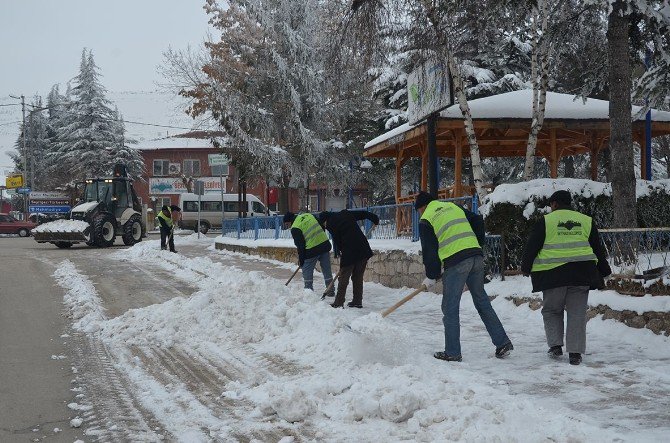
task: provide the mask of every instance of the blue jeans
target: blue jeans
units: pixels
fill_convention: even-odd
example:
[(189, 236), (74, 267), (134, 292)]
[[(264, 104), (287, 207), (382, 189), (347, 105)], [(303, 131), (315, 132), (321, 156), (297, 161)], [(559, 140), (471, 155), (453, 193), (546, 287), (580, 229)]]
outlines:
[(449, 356), (461, 356), (460, 335), (460, 326), (459, 313), (461, 296), (466, 282), (475, 306), (495, 346), (499, 347), (510, 342), (503, 327), (490, 302), (484, 288), (484, 265), (482, 256), (478, 255), (465, 259), (454, 266), (446, 269), (442, 276), (443, 286), (443, 297), (442, 302), (443, 322), (445, 330), (445, 353)]
[(324, 276), (326, 286), (328, 286), (332, 280), (332, 275), (330, 259), (330, 252), (325, 252), (315, 257), (305, 259), (302, 269), (302, 274), (304, 281), (304, 289), (313, 289), (313, 273), (317, 262), (319, 262), (321, 266), (321, 270)]

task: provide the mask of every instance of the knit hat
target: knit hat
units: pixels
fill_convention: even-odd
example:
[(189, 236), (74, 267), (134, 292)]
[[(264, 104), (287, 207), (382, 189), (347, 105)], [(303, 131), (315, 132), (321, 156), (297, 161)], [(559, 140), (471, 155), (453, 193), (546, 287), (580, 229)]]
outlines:
[(175, 205), (171, 205), (170, 208), (171, 211), (181, 212), (181, 208), (179, 206)]
[(558, 203), (559, 205), (566, 206), (571, 206), (571, 195), (569, 191), (564, 190), (560, 190), (555, 192), (550, 196), (549, 201), (550, 204), (554, 202)]
[(435, 198), (430, 194), (424, 191), (422, 191), (417, 195), (414, 206), (416, 210), (426, 205), (435, 200)]
[(290, 212), (286, 212), (286, 213), (283, 217), (283, 222), (284, 224), (288, 223), (292, 223), (295, 219), (296, 217), (294, 213)]

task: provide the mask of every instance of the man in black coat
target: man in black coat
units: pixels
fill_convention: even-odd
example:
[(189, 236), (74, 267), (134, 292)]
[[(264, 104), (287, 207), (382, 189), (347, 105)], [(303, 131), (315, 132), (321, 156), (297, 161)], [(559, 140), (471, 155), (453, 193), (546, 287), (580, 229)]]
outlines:
[(335, 258), (341, 255), (337, 294), (331, 306), (336, 308), (343, 307), (349, 279), (351, 279), (353, 286), (353, 300), (347, 305), (351, 307), (362, 308), (363, 284), (363, 278), (367, 262), (373, 255), (367, 238), (356, 221), (368, 219), (375, 225), (379, 225), (379, 217), (373, 213), (361, 210), (357, 211), (343, 210), (337, 213), (325, 211), (320, 214), (319, 219), (321, 224), (331, 233), (334, 245)]
[(561, 190), (556, 192), (550, 197), (551, 213), (544, 216), (534, 225), (524, 251), (521, 270), (526, 277), (530, 274), (534, 292), (543, 291), (543, 305), (542, 312), (550, 357), (557, 358), (563, 355), (564, 312), (567, 312), (567, 324), (566, 343), (570, 364), (577, 365), (581, 363), (586, 344), (586, 316), (589, 289), (603, 289), (605, 277), (612, 273), (595, 224), (590, 217), (572, 210), (570, 192)]

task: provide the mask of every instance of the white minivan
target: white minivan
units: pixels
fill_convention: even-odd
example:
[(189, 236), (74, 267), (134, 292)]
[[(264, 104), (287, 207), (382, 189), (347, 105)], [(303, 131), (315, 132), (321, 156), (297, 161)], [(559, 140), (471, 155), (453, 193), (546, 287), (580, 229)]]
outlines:
[[(213, 192), (200, 196), (200, 202), (201, 232), (205, 233), (211, 228), (221, 228), (221, 214), (222, 194)], [(182, 229), (191, 229), (197, 232), (198, 210), (198, 195), (191, 193), (180, 194), (181, 221), (180, 225)], [(264, 204), (254, 195), (250, 194), (246, 194), (247, 205), (247, 216), (261, 216), (275, 214), (272, 212), (268, 212)], [(223, 199), (226, 219), (234, 219), (238, 218), (238, 193), (232, 194), (223, 194)]]

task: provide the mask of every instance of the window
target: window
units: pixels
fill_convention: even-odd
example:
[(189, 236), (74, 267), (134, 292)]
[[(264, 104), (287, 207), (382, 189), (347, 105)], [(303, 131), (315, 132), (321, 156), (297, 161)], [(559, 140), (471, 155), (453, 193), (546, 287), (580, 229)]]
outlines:
[(202, 207), (202, 211), (213, 212), (221, 212), (221, 202), (215, 201), (203, 201), (205, 202), (201, 202)]
[(185, 201), (183, 211), (186, 212), (198, 212), (198, 202), (196, 201)]
[(265, 213), (265, 208), (263, 204), (259, 202), (254, 201), (253, 203), (252, 201), (252, 212), (257, 213)]
[(159, 212), (164, 205), (169, 207), (171, 204), (171, 199), (168, 197), (157, 197), (156, 200), (156, 210)]
[(13, 220), (10, 216), (0, 215), (0, 222), (12, 222)]
[(183, 174), (187, 176), (201, 176), (200, 167), (200, 160), (188, 159), (189, 160), (184, 160), (183, 165)]
[(240, 203), (236, 201), (234, 202), (226, 202), (225, 205), (225, 211), (228, 212), (238, 212), (239, 204)]
[(156, 176), (168, 176), (169, 174), (169, 160), (162, 159), (158, 159), (153, 161), (153, 175)]

